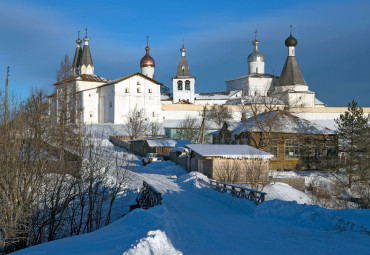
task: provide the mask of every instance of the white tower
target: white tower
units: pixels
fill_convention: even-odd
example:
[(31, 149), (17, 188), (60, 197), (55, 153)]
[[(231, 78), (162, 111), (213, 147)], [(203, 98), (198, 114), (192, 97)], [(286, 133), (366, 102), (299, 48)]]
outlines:
[(86, 30), (86, 34), (83, 40), (84, 40), (84, 45), (81, 59), (80, 68), (80, 74), (86, 74), (93, 75), (94, 73), (94, 67), (89, 47), (89, 40), (90, 40), (87, 36), (87, 27)]
[(258, 50), (259, 41), (257, 39), (257, 30), (255, 33), (255, 39), (252, 43), (254, 46), (254, 50), (248, 57), (249, 70), (249, 74), (264, 74), (265, 72), (265, 58), (263, 54)]
[(180, 61), (178, 66), (177, 71), (176, 77), (172, 77), (173, 83), (173, 103), (177, 103), (183, 100), (194, 104), (195, 90), (195, 78), (190, 75), (189, 67), (187, 63), (185, 55), (186, 51), (186, 50), (183, 45), (181, 49), (180, 48), (181, 56)]
[(148, 41), (149, 37), (147, 35), (147, 44), (146, 49), (145, 47), (146, 52), (145, 56), (141, 59), (140, 64), (141, 69), (141, 73), (152, 79), (154, 78), (155, 67), (155, 63), (154, 59), (150, 56), (149, 51)]

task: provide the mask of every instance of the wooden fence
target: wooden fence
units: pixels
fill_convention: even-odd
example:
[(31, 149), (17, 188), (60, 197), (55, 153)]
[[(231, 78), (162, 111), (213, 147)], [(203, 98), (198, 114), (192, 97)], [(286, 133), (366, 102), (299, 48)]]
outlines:
[(205, 184), (209, 186), (219, 192), (224, 193), (229, 193), (233, 196), (237, 198), (244, 198), (249, 200), (253, 202), (257, 205), (262, 203), (264, 202), (266, 193), (260, 191), (247, 188), (234, 185), (230, 184), (221, 183), (217, 181), (211, 179), (209, 183), (203, 180), (198, 178), (197, 180), (201, 183)]
[(142, 208), (147, 209), (151, 207), (153, 207), (157, 205), (160, 205), (162, 200), (161, 193), (157, 191), (154, 187), (147, 183), (148, 182), (143, 181), (143, 185), (137, 198), (136, 199), (137, 205), (133, 206), (131, 209), (138, 208)]

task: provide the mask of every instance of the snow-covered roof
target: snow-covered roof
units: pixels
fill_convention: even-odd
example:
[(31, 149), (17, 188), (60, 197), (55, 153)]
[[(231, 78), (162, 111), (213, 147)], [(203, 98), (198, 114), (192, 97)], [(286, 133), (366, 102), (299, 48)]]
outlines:
[(229, 99), (236, 94), (242, 90), (234, 90), (232, 91), (222, 92), (204, 93), (195, 93), (195, 99), (198, 100), (227, 100)]
[(226, 121), (225, 123), (227, 127), (227, 130), (231, 132), (240, 124), (240, 121), (229, 120), (231, 121)]
[[(165, 119), (162, 124), (163, 127), (166, 128), (180, 128), (181, 124), (184, 120), (185, 119)], [(208, 120), (206, 122), (206, 129), (209, 130), (216, 130), (220, 128), (220, 126), (216, 123), (212, 121)], [(197, 119), (195, 124), (194, 127), (194, 128), (199, 129), (201, 125), (202, 121), (202, 119)]]
[(273, 78), (277, 79), (280, 77), (268, 74), (263, 74), (253, 73), (251, 74), (250, 74), (239, 77), (226, 81), (226, 82), (242, 79), (249, 78), (247, 77), (254, 78)]
[(162, 93), (160, 97), (160, 100), (163, 101), (168, 100), (172, 100), (173, 99), (172, 94), (173, 93)]
[(192, 144), (191, 143), (189, 140), (147, 140), (147, 143), (149, 147), (183, 147), (188, 144)]
[(262, 113), (256, 116), (257, 122), (255, 117), (250, 118), (244, 122), (239, 124), (232, 133), (238, 135), (244, 132), (250, 131), (253, 132), (261, 132), (262, 128), (265, 132), (270, 131), (276, 133), (293, 133), (316, 134), (335, 134), (336, 132), (326, 127), (320, 125), (316, 123), (303, 119), (288, 113), (281, 113), (274, 111), (275, 112)]
[(314, 101), (315, 105), (325, 105), (325, 106), (327, 105), (315, 97), (315, 103)]
[(248, 145), (235, 145), (203, 144), (191, 144), (186, 146), (198, 154), (204, 157), (210, 157), (233, 158), (250, 158), (269, 159), (275, 157), (271, 154), (255, 148)]

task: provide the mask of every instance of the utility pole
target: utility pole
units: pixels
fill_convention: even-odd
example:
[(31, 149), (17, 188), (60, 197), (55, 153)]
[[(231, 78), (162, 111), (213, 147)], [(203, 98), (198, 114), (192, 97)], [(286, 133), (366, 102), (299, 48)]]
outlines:
[(204, 106), (203, 113), (203, 120), (201, 125), (198, 139), (197, 143), (200, 144), (204, 144), (205, 133), (206, 123), (206, 106)]
[(5, 128), (7, 131), (7, 125), (8, 109), (8, 85), (9, 71), (9, 67), (8, 65), (7, 70), (6, 82), (5, 91), (5, 96), (4, 109), (5, 107), (4, 122)]

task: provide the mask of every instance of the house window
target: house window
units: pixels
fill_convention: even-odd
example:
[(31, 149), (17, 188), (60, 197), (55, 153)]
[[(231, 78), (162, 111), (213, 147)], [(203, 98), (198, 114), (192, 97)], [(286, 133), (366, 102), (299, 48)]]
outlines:
[(150, 89), (149, 88), (148, 93), (152, 93), (152, 89)]
[(155, 117), (155, 112), (154, 113), (153, 111), (152, 116)]
[(141, 92), (140, 88), (137, 88), (137, 93), (141, 93)]
[(172, 138), (170, 137), (171, 135), (171, 130), (167, 128), (165, 130), (165, 136), (168, 138)]
[(90, 118), (91, 117), (94, 115), (90, 114)]
[(125, 93), (129, 93), (129, 89), (127, 88), (125, 88)]
[(91, 97), (91, 94), (89, 94), (89, 97)]
[(285, 156), (286, 158), (297, 159), (298, 157), (298, 143), (296, 139), (287, 139), (285, 142)]
[(182, 89), (183, 85), (183, 82), (182, 81), (178, 81), (177, 83), (178, 87), (178, 90), (182, 90), (183, 88)]
[(109, 107), (112, 107), (112, 101), (109, 102)]
[(140, 85), (140, 81), (137, 81), (137, 85)]
[(274, 139), (275, 140), (271, 140), (269, 146), (269, 153), (273, 154), (276, 159), (278, 156), (278, 141)]
[(185, 82), (185, 90), (190, 90), (190, 82), (191, 81), (187, 80)]

